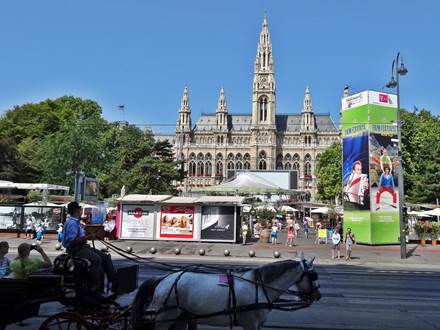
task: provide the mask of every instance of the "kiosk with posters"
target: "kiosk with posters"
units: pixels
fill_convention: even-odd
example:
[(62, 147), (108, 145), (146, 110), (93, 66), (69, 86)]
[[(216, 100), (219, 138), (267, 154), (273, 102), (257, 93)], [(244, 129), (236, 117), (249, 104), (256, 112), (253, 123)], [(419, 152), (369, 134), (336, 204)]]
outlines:
[(197, 241), (228, 242), (236, 242), (240, 225), (240, 216), (243, 197), (231, 196), (174, 197), (167, 195), (126, 195), (120, 201), (116, 223), (117, 229), (117, 237), (123, 239), (164, 240)]

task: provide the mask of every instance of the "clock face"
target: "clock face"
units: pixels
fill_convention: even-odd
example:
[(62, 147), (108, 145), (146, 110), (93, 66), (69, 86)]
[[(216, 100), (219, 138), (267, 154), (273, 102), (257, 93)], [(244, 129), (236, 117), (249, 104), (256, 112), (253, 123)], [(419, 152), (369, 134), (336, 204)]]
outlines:
[(261, 80), (262, 83), (265, 83), (266, 81), (266, 77), (262, 77)]

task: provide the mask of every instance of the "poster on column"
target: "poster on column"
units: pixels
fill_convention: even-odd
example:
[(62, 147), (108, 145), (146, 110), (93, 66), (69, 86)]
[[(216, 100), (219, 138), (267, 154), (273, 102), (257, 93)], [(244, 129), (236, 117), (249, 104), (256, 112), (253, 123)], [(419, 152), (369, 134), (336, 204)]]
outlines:
[(191, 239), (193, 238), (194, 218), (194, 206), (176, 205), (172, 205), (168, 206), (161, 206), (160, 233), (160, 238), (182, 238)]
[(343, 160), (342, 167), (343, 189), (344, 223), (344, 228), (351, 228), (356, 237), (357, 241), (361, 243), (371, 243), (370, 199), (369, 182), (369, 171), (368, 110), (368, 92), (363, 92), (342, 99), (342, 116), (341, 120), (342, 124)]
[(372, 244), (393, 243), (397, 243), (399, 238), (399, 210), (398, 181), (398, 167), (397, 128), (394, 124), (397, 120), (397, 99), (395, 95), (376, 92), (370, 92), (370, 120), (371, 124), (370, 131), (370, 180), (371, 202), (372, 240)]
[(219, 241), (229, 241), (233, 242), (235, 234), (235, 206), (202, 206), (202, 223), (201, 238), (202, 240)]
[(153, 205), (123, 205), (122, 208), (120, 235), (120, 239), (153, 239), (154, 237), (155, 209)]

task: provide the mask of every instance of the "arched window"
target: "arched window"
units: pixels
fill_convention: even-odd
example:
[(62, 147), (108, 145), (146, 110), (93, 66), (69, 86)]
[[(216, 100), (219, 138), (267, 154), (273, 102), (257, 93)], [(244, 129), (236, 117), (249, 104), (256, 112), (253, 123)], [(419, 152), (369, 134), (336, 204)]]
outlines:
[(212, 157), (210, 153), (207, 153), (205, 156), (205, 160), (212, 160)]
[(205, 164), (205, 176), (211, 176), (212, 174), (212, 165), (210, 161), (207, 161)]
[(228, 160), (234, 160), (234, 156), (231, 152), (229, 155), (228, 153)]
[(244, 153), (244, 160), (246, 161), (250, 161), (250, 156), (247, 152), (245, 155)]
[(223, 165), (221, 161), (217, 161), (216, 166), (216, 176), (222, 176), (223, 174)]
[(307, 142), (308, 140), (306, 135), (304, 138), (304, 144), (307, 145)]
[(259, 161), (259, 169), (262, 170), (266, 170), (266, 161), (263, 159)]
[(296, 170), (298, 172), (298, 176), (300, 176), (300, 166), (298, 162), (295, 162), (293, 165), (293, 170)]
[(304, 166), (304, 176), (311, 177), (311, 164), (308, 162), (306, 162)]
[(311, 161), (311, 157), (310, 154), (306, 154), (304, 160), (306, 162), (310, 162)]
[(287, 162), (286, 163), (284, 169), (287, 170), (291, 170), (292, 168), (292, 167), (291, 163)]
[(236, 169), (242, 169), (243, 165), (242, 165), (241, 161), (238, 161), (236, 164)]
[(193, 153), (191, 153), (189, 157), (190, 160), (195, 160), (196, 158), (195, 154)]
[(203, 160), (204, 158), (202, 153), (199, 153), (197, 156), (197, 160)]
[(266, 121), (267, 119), (267, 106), (268, 100), (267, 102), (267, 97), (263, 96), (259, 98), (259, 105), (260, 121)]
[(196, 174), (196, 165), (194, 161), (191, 161), (189, 164), (189, 176), (195, 176)]
[(228, 161), (227, 169), (229, 170), (233, 170), (234, 168), (234, 164), (231, 160), (229, 163)]
[(203, 162), (198, 162), (197, 165), (197, 176), (203, 176), (204, 171), (204, 167)]
[(235, 158), (237, 160), (242, 160), (242, 156), (241, 153), (238, 153)]
[(291, 155), (288, 153), (287, 153), (284, 158), (285, 161), (291, 161)]
[(250, 170), (250, 163), (247, 161), (245, 161), (244, 165), (244, 169), (248, 170), (249, 168)]

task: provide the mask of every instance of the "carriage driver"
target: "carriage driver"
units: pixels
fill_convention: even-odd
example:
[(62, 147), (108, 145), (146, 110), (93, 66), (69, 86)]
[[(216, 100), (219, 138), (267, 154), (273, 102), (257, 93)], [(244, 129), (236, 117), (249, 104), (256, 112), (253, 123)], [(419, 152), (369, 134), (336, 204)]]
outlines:
[(102, 275), (103, 269), (106, 274), (108, 279), (112, 284), (112, 292), (115, 294), (117, 290), (117, 275), (110, 256), (104, 252), (91, 248), (87, 243), (87, 239), (93, 239), (93, 235), (85, 235), (85, 231), (80, 223), (81, 209), (80, 205), (76, 202), (72, 202), (68, 204), (67, 209), (70, 216), (64, 225), (62, 245), (66, 248), (66, 252), (72, 256), (87, 259), (91, 262), (90, 281), (90, 290), (93, 296), (101, 297), (100, 290), (102, 286)]

